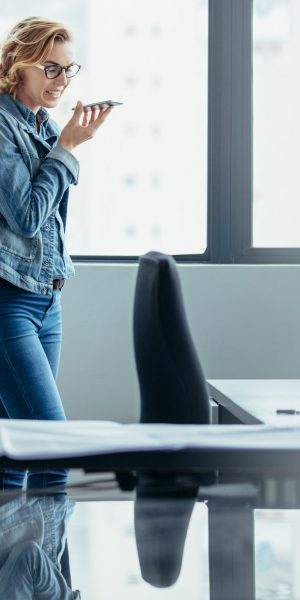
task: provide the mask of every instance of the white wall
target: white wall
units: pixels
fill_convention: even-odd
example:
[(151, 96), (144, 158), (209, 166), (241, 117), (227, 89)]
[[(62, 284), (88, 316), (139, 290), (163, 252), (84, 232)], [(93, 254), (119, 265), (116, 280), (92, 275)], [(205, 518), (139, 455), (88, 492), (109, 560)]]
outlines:
[[(207, 378), (300, 378), (300, 266), (296, 265), (184, 265), (179, 268), (188, 318)], [(68, 418), (93, 419), (110, 419), (122, 422), (138, 421), (139, 407), (138, 386), (134, 363), (132, 333), (132, 319), (134, 288), (137, 271), (137, 265), (99, 265), (81, 264), (76, 266), (77, 277), (66, 283), (63, 292), (63, 313), (64, 333), (61, 365), (58, 384)]]

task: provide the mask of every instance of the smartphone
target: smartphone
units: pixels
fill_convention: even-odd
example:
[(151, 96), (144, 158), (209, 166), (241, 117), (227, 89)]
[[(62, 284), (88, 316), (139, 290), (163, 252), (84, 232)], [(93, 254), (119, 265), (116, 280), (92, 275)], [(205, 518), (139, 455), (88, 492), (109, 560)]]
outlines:
[[(89, 104), (83, 106), (83, 110), (86, 112), (92, 110), (92, 107), (112, 106), (122, 105), (124, 103), (122, 102), (118, 102), (110, 100), (106, 100), (108, 101), (102, 101)], [(76, 107), (73, 107), (72, 110), (75, 110)]]

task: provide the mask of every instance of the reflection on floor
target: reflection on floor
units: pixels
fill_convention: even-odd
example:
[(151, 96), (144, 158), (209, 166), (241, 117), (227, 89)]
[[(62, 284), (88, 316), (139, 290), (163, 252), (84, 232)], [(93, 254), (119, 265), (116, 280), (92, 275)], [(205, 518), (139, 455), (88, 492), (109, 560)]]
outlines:
[[(110, 492), (105, 501), (78, 501), (69, 525), (68, 538), (73, 589), (80, 589), (83, 598), (90, 600), (114, 600), (118, 598), (125, 600), (154, 600), (159, 597), (170, 600), (181, 600), (187, 597), (191, 600), (209, 600), (208, 541), (208, 529), (207, 508), (205, 504), (199, 502), (195, 506), (190, 523), (184, 551), (183, 564), (180, 576), (173, 586), (162, 589), (151, 586), (142, 579), (139, 565), (134, 533), (133, 506), (132, 500), (108, 500), (115, 496)], [(300, 556), (300, 510), (255, 510), (255, 562), (256, 600), (300, 600), (300, 578), (298, 566)]]
[(196, 504), (191, 520), (186, 541), (181, 573), (179, 578), (173, 586), (163, 589), (156, 588), (143, 581), (140, 572), (134, 536), (133, 505), (132, 501), (114, 501), (110, 502), (78, 502), (69, 525), (68, 539), (73, 589), (80, 589), (83, 598), (90, 600), (114, 600), (118, 598), (125, 600), (150, 600), (158, 598), (169, 600), (182, 600), (186, 597), (190, 600), (209, 600), (208, 562), (207, 507), (202, 503)]
[[(121, 501), (118, 485), (114, 473), (83, 474), (80, 470), (70, 472), (70, 485), (69, 494), (77, 503), (69, 525), (68, 537), (73, 589), (81, 589), (82, 597), (91, 600), (114, 600), (118, 598), (125, 600), (154, 600), (159, 597), (168, 600), (182, 600), (186, 597), (190, 600), (210, 600), (209, 590), (208, 537), (208, 516), (207, 505), (202, 502), (196, 503), (191, 518), (185, 545), (182, 569), (179, 577), (175, 584), (167, 588), (155, 588), (144, 581), (141, 575), (136, 545), (134, 526), (134, 507), (133, 502), (134, 492), (123, 492)], [(300, 556), (300, 510), (261, 510), (255, 510), (255, 600), (300, 600), (300, 572), (298, 568)]]
[(256, 600), (300, 600), (299, 554), (300, 510), (257, 510), (255, 514), (255, 563), (256, 585)]

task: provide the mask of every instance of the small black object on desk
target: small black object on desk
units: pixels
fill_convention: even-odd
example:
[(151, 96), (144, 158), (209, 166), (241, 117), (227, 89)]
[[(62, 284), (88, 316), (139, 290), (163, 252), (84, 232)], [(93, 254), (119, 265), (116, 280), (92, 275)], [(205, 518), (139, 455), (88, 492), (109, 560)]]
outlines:
[(299, 410), (291, 409), (277, 409), (276, 412), (276, 414), (281, 415), (299, 415), (300, 413), (300, 411)]

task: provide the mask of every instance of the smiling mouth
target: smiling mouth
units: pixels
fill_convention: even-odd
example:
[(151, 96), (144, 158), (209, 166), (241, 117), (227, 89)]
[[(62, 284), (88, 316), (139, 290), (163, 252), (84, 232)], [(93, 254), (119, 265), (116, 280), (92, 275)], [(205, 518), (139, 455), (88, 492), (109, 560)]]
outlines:
[(54, 98), (60, 97), (62, 92), (60, 91), (47, 91), (48, 94)]

